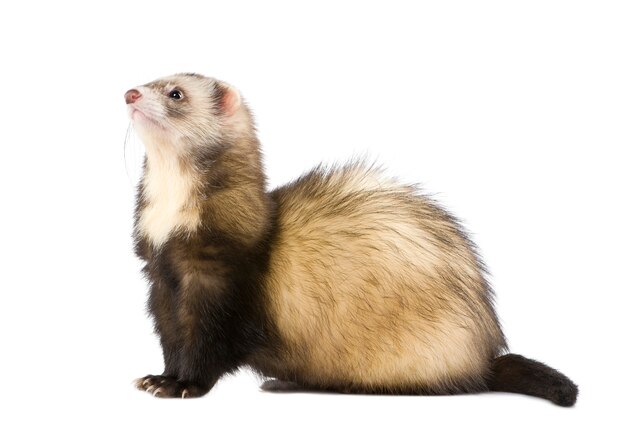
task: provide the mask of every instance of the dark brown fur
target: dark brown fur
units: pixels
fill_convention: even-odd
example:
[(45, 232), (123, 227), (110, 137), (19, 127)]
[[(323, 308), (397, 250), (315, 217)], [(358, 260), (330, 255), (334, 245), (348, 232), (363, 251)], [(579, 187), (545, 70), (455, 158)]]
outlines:
[(506, 354), (495, 359), (492, 366), (492, 374), (487, 381), (489, 390), (525, 394), (537, 397), (545, 398), (560, 406), (569, 407), (575, 404), (578, 393), (578, 386), (564, 375), (556, 370), (540, 362), (529, 359), (519, 355), (511, 354)]
[[(220, 144), (219, 152), (209, 157), (194, 157), (196, 166), (204, 169), (207, 181), (200, 189), (198, 195), (202, 200), (202, 227), (194, 234), (176, 233), (160, 248), (155, 250), (148, 240), (135, 230), (136, 254), (146, 262), (144, 272), (151, 285), (148, 309), (154, 317), (156, 330), (161, 340), (165, 365), (163, 376), (151, 376), (139, 384), (147, 388), (161, 379), (166, 381), (159, 396), (181, 396), (183, 389), (189, 389), (189, 396), (200, 396), (212, 387), (221, 375), (236, 370), (250, 354), (271, 339), (268, 320), (261, 310), (265, 307), (259, 278), (266, 264), (272, 231), (273, 202), (266, 191), (256, 140), (239, 139), (239, 144)], [(146, 202), (140, 187), (136, 214), (138, 218)], [(250, 166), (250, 154), (255, 155), (258, 167)], [(175, 384), (176, 380), (186, 384)]]

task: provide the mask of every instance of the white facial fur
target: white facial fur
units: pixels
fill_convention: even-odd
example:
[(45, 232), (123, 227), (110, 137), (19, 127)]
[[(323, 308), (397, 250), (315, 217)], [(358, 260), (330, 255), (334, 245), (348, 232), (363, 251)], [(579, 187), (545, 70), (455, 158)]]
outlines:
[[(193, 232), (201, 225), (199, 210), (194, 194), (200, 178), (189, 164), (189, 157), (201, 149), (215, 147), (227, 134), (243, 127), (242, 121), (249, 123), (249, 118), (237, 91), (225, 84), (197, 75), (173, 75), (135, 88), (142, 96), (133, 103), (128, 104), (128, 110), (133, 126), (146, 148), (147, 162), (142, 184), (146, 205), (140, 213), (138, 229), (157, 248), (165, 243), (174, 230)], [(183, 99), (172, 99), (169, 95), (172, 90), (180, 90)]]
[[(215, 90), (219, 85), (214, 79), (188, 75), (175, 75), (160, 79), (136, 88), (143, 96), (135, 102), (128, 105), (129, 113), (138, 134), (148, 149), (153, 142), (163, 143), (164, 139), (169, 144), (181, 147), (202, 146), (212, 142), (219, 141), (222, 130), (223, 116), (220, 106), (222, 102), (216, 101)], [(175, 100), (168, 96), (172, 90), (179, 90), (182, 94), (182, 99)]]

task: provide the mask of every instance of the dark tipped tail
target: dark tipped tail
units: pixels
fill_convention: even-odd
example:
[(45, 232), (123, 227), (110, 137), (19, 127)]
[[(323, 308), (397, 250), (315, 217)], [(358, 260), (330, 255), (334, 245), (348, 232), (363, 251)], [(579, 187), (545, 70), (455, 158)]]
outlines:
[(575, 404), (578, 393), (578, 387), (568, 377), (540, 362), (526, 358), (520, 355), (512, 354), (507, 354), (493, 360), (492, 375), (487, 385), (491, 391), (508, 392), (525, 394), (542, 398), (549, 400), (560, 406), (569, 407)]

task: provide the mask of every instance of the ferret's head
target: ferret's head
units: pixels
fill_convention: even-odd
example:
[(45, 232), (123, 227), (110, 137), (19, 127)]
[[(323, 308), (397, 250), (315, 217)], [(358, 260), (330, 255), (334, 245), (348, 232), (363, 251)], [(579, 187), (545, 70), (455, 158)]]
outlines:
[(173, 147), (179, 153), (188, 152), (189, 148), (201, 148), (217, 144), (225, 139), (249, 134), (253, 128), (249, 113), (242, 101), (237, 90), (223, 82), (196, 74), (178, 74), (156, 80), (125, 92), (125, 100), (133, 126), (146, 146), (149, 153), (151, 148)]

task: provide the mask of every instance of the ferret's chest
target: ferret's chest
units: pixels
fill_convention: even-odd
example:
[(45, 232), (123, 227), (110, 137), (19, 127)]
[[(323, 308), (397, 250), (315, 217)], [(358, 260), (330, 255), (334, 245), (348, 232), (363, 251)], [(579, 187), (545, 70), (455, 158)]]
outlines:
[(142, 183), (142, 190), (143, 204), (139, 211), (137, 227), (140, 234), (147, 238), (156, 247), (160, 247), (175, 232), (180, 231), (192, 233), (200, 226), (200, 216), (195, 193), (195, 185), (193, 179), (174, 167), (164, 167), (156, 165), (146, 169)]

